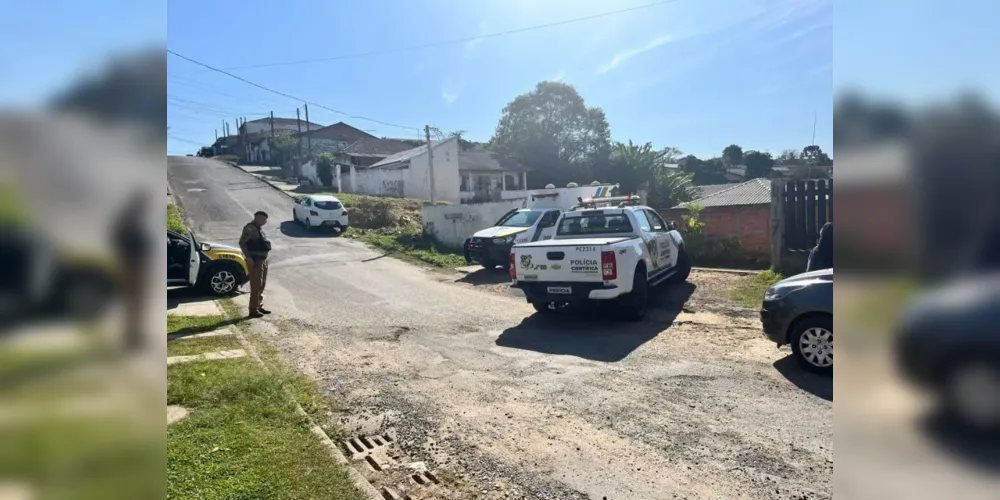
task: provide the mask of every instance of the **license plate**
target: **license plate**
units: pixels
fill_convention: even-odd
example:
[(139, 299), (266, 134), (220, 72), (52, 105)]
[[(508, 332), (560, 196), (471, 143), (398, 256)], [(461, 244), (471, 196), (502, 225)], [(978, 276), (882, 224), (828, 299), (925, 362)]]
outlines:
[(550, 294), (571, 294), (572, 292), (571, 287), (547, 287), (547, 292)]

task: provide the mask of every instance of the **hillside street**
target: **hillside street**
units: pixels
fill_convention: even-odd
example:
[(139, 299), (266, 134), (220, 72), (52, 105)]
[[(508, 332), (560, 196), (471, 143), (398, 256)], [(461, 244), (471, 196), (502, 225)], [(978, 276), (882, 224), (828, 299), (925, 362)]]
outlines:
[[(291, 221), (292, 200), (244, 171), (211, 159), (168, 157), (168, 182), (192, 229), (201, 240), (236, 245), (242, 227), (258, 209), (270, 213), (267, 232), (274, 243), (264, 302), (275, 313), (253, 324), (280, 351), (289, 365), (318, 380), (342, 403), (342, 411), (329, 416), (349, 437), (389, 435), (399, 452), (383, 459), (400, 463), (422, 462), (454, 490), (446, 498), (594, 498), (651, 500), (665, 498), (832, 498), (833, 473), (833, 409), (831, 380), (800, 373), (785, 350), (778, 350), (761, 335), (756, 311), (732, 303), (723, 291), (732, 274), (693, 272), (688, 284), (659, 292), (648, 318), (637, 325), (595, 317), (539, 318), (524, 300), (507, 294), (499, 279), (485, 287), (456, 272), (427, 270), (387, 257), (349, 238), (309, 232)], [(390, 480), (391, 467), (386, 472), (364, 471), (374, 484)]]

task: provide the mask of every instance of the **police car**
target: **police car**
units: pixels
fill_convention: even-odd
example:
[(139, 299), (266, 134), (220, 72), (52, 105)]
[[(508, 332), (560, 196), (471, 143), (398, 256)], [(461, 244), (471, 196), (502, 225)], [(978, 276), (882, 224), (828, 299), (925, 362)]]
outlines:
[(198, 241), (194, 234), (186, 235), (168, 230), (167, 275), (167, 287), (187, 286), (192, 287), (200, 287), (217, 296), (230, 295), (248, 280), (249, 272), (243, 253), (239, 248), (227, 245)]
[(535, 191), (530, 194), (531, 207), (511, 210), (502, 216), (493, 226), (474, 233), (464, 244), (464, 256), (467, 264), (479, 264), (488, 269), (508, 265), (512, 245), (547, 240), (552, 238), (556, 231), (556, 222), (563, 211), (567, 210), (584, 198), (592, 198), (601, 199), (609, 196), (618, 185), (594, 183), (588, 186), (579, 186), (571, 182), (566, 188), (556, 188), (551, 184), (542, 190)]

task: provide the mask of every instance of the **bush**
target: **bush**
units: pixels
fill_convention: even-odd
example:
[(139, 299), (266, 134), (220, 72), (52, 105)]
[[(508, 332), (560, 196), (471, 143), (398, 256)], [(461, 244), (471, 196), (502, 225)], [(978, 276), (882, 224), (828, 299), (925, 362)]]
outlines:
[(176, 232), (183, 234), (187, 234), (187, 229), (182, 216), (182, 212), (180, 208), (172, 204), (167, 204), (167, 229)]
[(334, 159), (332, 155), (328, 153), (321, 153), (317, 158), (317, 174), (323, 186), (332, 186), (334, 177), (333, 171), (334, 165)]

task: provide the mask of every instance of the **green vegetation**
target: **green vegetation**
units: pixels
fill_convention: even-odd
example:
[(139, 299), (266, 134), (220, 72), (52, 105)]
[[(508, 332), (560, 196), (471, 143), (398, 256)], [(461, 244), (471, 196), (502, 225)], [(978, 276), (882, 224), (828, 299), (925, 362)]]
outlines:
[(217, 336), (197, 338), (177, 338), (168, 341), (168, 356), (184, 356), (239, 349), (242, 347), (238, 338), (234, 335), (225, 335), (223, 336)]
[(246, 498), (325, 498), (350, 499), (361, 498), (342, 466), (333, 461), (329, 450), (311, 433), (308, 419), (298, 414), (287, 390), (294, 385), (294, 378), (286, 373), (268, 372), (251, 357), (232, 360), (185, 363), (168, 367), (167, 404), (184, 406), (191, 412), (189, 417), (170, 426), (167, 433), (167, 498), (217, 499)]
[(771, 286), (785, 278), (781, 274), (771, 270), (767, 270), (757, 274), (741, 278), (732, 292), (732, 298), (737, 301), (748, 307), (755, 308), (760, 307), (764, 292)]
[[(168, 427), (167, 473), (169, 498), (326, 498), (349, 499), (361, 498), (343, 468), (332, 459), (330, 452), (310, 431), (311, 420), (296, 413), (295, 402), (299, 403), (315, 422), (326, 418), (326, 412), (336, 408), (333, 401), (323, 395), (317, 384), (306, 376), (289, 371), (281, 361), (279, 354), (251, 329), (249, 322), (243, 320), (243, 310), (230, 299), (220, 300), (225, 316), (198, 317), (168, 316), (168, 333), (193, 333), (225, 325), (234, 325), (263, 360), (264, 366), (251, 357), (230, 360), (186, 363), (168, 366), (168, 404), (182, 405), (190, 411), (190, 416)], [(198, 339), (172, 340), (170, 346), (181, 346), (192, 353), (232, 348), (240, 343), (235, 337), (210, 337)], [(327, 433), (339, 437), (339, 430), (327, 427)]]
[(183, 234), (187, 234), (187, 228), (184, 222), (181, 208), (173, 204), (167, 204), (167, 229), (173, 231)]
[(341, 193), (336, 195), (350, 212), (350, 228), (345, 236), (367, 243), (395, 257), (412, 262), (444, 268), (452, 268), (465, 265), (464, 257), (457, 251), (444, 246), (423, 233), (421, 209), (428, 201), (405, 198), (382, 197), (349, 193)]
[[(249, 342), (269, 371), (286, 374), (286, 388), (294, 399), (303, 409), (327, 434), (330, 438), (337, 441), (343, 433), (338, 427), (323, 423), (328, 420), (326, 413), (330, 411), (339, 411), (340, 405), (335, 399), (327, 395), (313, 379), (289, 369), (282, 359), (280, 353), (259, 334), (253, 331), (249, 322), (244, 319), (244, 309), (227, 297), (218, 301), (230, 320)], [(279, 322), (279, 326), (286, 322)]]

